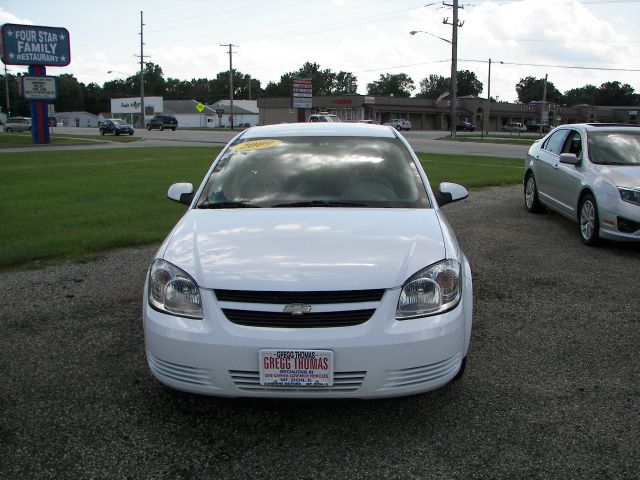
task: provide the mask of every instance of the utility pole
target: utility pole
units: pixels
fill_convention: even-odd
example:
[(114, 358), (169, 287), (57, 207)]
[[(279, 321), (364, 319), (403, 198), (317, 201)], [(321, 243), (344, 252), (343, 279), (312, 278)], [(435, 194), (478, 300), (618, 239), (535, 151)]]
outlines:
[(145, 128), (145, 114), (144, 91), (144, 68), (145, 64), (144, 59), (145, 57), (143, 51), (144, 44), (143, 39), (143, 10), (140, 13), (140, 56), (140, 87), (141, 107), (140, 128)]
[[(548, 74), (545, 74), (545, 78), (543, 92), (543, 99), (541, 113), (541, 118), (539, 132), (540, 136), (542, 136), (544, 120), (545, 120), (546, 101), (547, 87)], [(548, 119), (548, 114), (547, 116), (547, 121)]]
[(487, 136), (489, 132), (490, 114), (490, 110), (491, 98), (490, 94), (491, 82), (491, 65), (492, 61), (489, 57), (488, 66), (488, 74), (487, 103), (484, 114), (484, 118), (486, 119), (486, 130), (485, 127), (485, 123), (483, 120), (483, 131), (486, 131)]
[(221, 44), (219, 46), (228, 47), (229, 61), (230, 66), (229, 69), (230, 76), (229, 80), (230, 92), (230, 128), (233, 129), (234, 127), (233, 112), (234, 114), (233, 105), (233, 78), (232, 55), (232, 47), (239, 47), (230, 43), (228, 44)]
[(448, 17), (443, 20), (444, 24), (452, 25), (452, 52), (451, 75), (451, 95), (452, 99), (451, 110), (451, 134), (454, 139), (456, 135), (457, 114), (456, 110), (457, 96), (457, 48), (458, 28), (463, 26), (464, 22), (459, 22), (458, 17), (458, 9), (463, 7), (459, 7), (458, 0), (453, 0), (452, 4), (443, 3), (443, 5), (448, 6), (453, 8), (453, 20), (449, 24)]
[(6, 95), (7, 115), (7, 119), (11, 117), (10, 104), (9, 86), (7, 68), (6, 64), (4, 65), (5, 75), (5, 89)]

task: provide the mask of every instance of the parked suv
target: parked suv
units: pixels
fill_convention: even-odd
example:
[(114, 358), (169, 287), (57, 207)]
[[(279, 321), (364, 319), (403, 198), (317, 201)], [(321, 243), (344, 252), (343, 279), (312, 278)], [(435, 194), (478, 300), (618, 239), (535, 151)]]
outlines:
[(409, 120), (401, 119), (392, 119), (388, 122), (384, 124), (392, 127), (399, 131), (404, 130), (409, 130), (412, 128), (412, 124)]
[(178, 121), (175, 116), (167, 115), (155, 115), (146, 125), (147, 130), (158, 129), (162, 131), (166, 128), (175, 131), (178, 126)]
[(473, 132), (476, 128), (474, 124), (470, 122), (466, 121), (459, 121), (456, 125), (456, 131), (466, 131)]
[(26, 117), (15, 117), (7, 119), (4, 128), (4, 132), (16, 132), (31, 131), (31, 119)]
[(502, 131), (517, 132), (527, 132), (527, 126), (522, 123), (513, 122), (508, 124), (503, 125), (502, 130)]

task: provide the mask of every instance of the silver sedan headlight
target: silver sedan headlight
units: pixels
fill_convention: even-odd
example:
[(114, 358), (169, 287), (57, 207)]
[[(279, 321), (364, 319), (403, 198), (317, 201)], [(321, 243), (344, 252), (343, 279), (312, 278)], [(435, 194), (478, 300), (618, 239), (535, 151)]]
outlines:
[(201, 298), (198, 286), (190, 275), (174, 265), (162, 259), (156, 259), (151, 266), (149, 273), (148, 292), (148, 299), (151, 307), (164, 313), (195, 319), (203, 319), (203, 314)]
[(621, 199), (626, 202), (638, 205), (640, 205), (640, 190), (635, 190), (622, 188), (618, 188), (620, 195)]
[(407, 280), (403, 286), (397, 306), (396, 317), (399, 320), (433, 315), (442, 313), (455, 307), (460, 301), (462, 288), (461, 281), (461, 267), (459, 261), (448, 259), (425, 268)]

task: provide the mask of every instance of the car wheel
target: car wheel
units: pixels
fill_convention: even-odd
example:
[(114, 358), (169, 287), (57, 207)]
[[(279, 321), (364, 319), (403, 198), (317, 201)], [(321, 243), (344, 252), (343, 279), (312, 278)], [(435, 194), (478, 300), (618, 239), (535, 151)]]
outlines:
[(172, 131), (175, 131), (177, 129), (174, 127), (173, 126)]
[(529, 173), (526, 177), (525, 181), (524, 192), (525, 208), (531, 213), (540, 213), (543, 209), (539, 201), (537, 188), (535, 178), (533, 174)]
[(131, 137), (134, 133), (135, 132), (129, 132), (129, 134)]
[(160, 131), (163, 131), (164, 130), (164, 126), (161, 124), (159, 127)]
[(399, 131), (403, 130), (402, 129), (402, 127), (398, 125), (397, 127), (396, 125), (396, 130)]
[(466, 355), (463, 359), (459, 370), (452, 380), (453, 381), (459, 380), (463, 375), (466, 368), (467, 359)]
[(5, 132), (9, 133), (13, 132), (12, 131), (11, 127), (6, 127), (5, 130)]
[(150, 123), (149, 125), (148, 123), (146, 127), (149, 132), (151, 129)]
[(581, 238), (584, 244), (590, 246), (595, 246), (600, 243), (599, 230), (599, 222), (597, 206), (593, 196), (590, 194), (586, 194), (582, 200), (579, 211), (579, 226)]
[(99, 131), (100, 131), (100, 135), (104, 136), (105, 134), (105, 130), (101, 128)]
[(120, 134), (120, 132), (116, 130), (115, 132), (114, 130), (114, 134), (117, 136), (121, 135)]

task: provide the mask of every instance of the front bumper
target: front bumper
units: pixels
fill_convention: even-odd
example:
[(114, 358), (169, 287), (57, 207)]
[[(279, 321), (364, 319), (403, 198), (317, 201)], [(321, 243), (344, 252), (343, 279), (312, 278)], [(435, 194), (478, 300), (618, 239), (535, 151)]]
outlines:
[[(145, 290), (143, 313), (147, 360), (152, 373), (161, 382), (175, 389), (201, 394), (230, 397), (297, 398), (376, 398), (409, 395), (433, 390), (446, 384), (456, 375), (467, 352), (471, 329), (472, 297), (471, 276), (466, 279), (461, 303), (453, 310), (437, 316), (400, 321), (394, 319), (400, 289), (387, 290), (380, 302), (372, 302), (367, 308), (376, 308), (373, 316), (365, 323), (348, 327), (314, 328), (283, 328), (249, 327), (231, 323), (221, 311), (225, 304), (217, 301), (212, 291), (201, 289), (205, 319), (193, 320), (164, 314), (149, 307)], [(334, 384), (330, 387), (286, 387), (261, 385), (259, 378), (259, 350), (272, 348), (296, 350), (332, 350), (334, 359)], [(244, 306), (257, 309), (256, 304)]]

